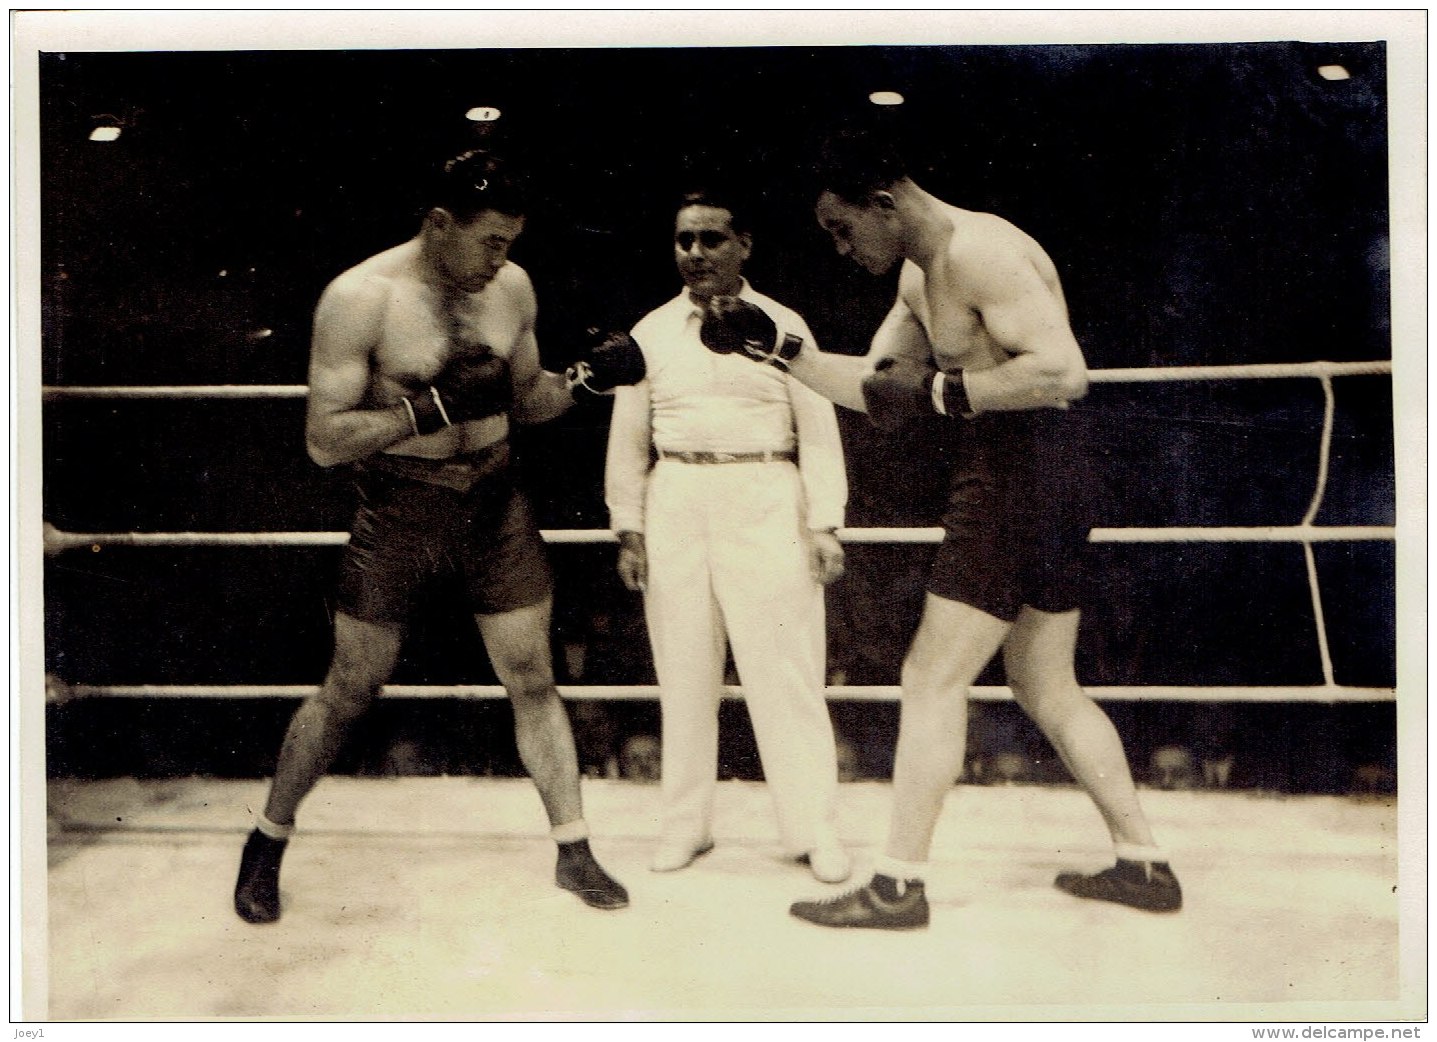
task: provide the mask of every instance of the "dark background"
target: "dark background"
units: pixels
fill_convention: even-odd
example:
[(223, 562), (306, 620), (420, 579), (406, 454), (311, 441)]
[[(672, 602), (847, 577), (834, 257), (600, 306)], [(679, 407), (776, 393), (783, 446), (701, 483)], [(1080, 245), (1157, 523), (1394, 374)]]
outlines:
[[(42, 54), (41, 63), (43, 371), (46, 384), (304, 383), (311, 307), (337, 272), (417, 231), (416, 184), (430, 164), (478, 140), (462, 113), (476, 104), (503, 110), (488, 141), (525, 158), (542, 195), (513, 254), (536, 282), (544, 364), (562, 369), (585, 325), (626, 326), (677, 291), (669, 240), (675, 194), (697, 180), (740, 180), (756, 198), (756, 250), (747, 272), (757, 287), (803, 312), (826, 350), (860, 354), (893, 297), (894, 277), (872, 278), (836, 256), (814, 223), (803, 171), (814, 135), (837, 118), (883, 119), (908, 143), (915, 180), (949, 202), (1006, 216), (1041, 241), (1057, 263), (1091, 368), (1390, 358), (1385, 54), (1381, 44), (1269, 44)], [(318, 683), (327, 663), (335, 549), (108, 549), (52, 557), (45, 572), (47, 670), (69, 683)], [(44, 405), (44, 517), (66, 531), (343, 530), (353, 505), (343, 471), (321, 472), (302, 452), (302, 400), (266, 401), (53, 400)], [(1096, 386), (1078, 411), (1099, 526), (1290, 525), (1300, 521), (1313, 491), (1324, 401), (1315, 379)], [(1093, 546), (1094, 588), (1080, 644), (1080, 676), (1087, 684), (1308, 685), (1323, 681), (1299, 544)], [(1171, 742), (1236, 758), (1236, 783), (1301, 791), (1343, 791), (1357, 767), (1395, 768), (1393, 706), (1148, 704), (1110, 706), (1141, 776), (1151, 747)], [(269, 773), (291, 702), (85, 700), (49, 709), (51, 773)], [(853, 683), (893, 683), (921, 598), (922, 547), (852, 547), (849, 576), (830, 591), (831, 667)], [(1315, 547), (1338, 684), (1394, 685), (1394, 554), (1390, 541)], [(556, 645), (586, 648), (583, 682), (651, 682), (640, 606), (612, 578), (612, 547), (557, 546)], [(1391, 379), (1376, 376), (1338, 379), (1332, 470), (1318, 524), (1394, 524)], [(840, 409), (850, 472), (850, 525), (933, 524), (945, 453), (941, 422), (925, 437), (886, 438)], [(396, 734), (413, 736), (437, 770), (515, 771), (506, 703), (392, 703), (378, 708), (339, 768), (371, 769)], [(516, 439), (544, 527), (606, 527), (600, 485), (607, 410), (587, 404)], [(417, 624), (395, 682), (489, 683), (473, 632), (455, 605), (436, 605)], [(869, 774), (888, 769), (895, 706), (834, 705)], [(740, 706), (725, 707), (725, 771), (752, 777), (758, 770)], [(1009, 707), (990, 707), (983, 734), (1051, 759)], [(611, 706), (615, 733), (656, 728), (653, 706)], [(86, 140), (102, 113), (126, 123), (118, 142)], [(881, 113), (864, 100), (875, 89), (901, 91), (908, 103)], [(1322, 80), (1322, 64), (1343, 64), (1350, 80)]]

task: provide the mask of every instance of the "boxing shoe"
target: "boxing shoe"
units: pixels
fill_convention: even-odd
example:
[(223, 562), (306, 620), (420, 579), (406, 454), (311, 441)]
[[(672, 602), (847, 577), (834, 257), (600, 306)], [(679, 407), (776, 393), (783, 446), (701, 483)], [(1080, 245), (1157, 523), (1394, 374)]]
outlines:
[(1079, 897), (1123, 904), (1139, 909), (1156, 912), (1174, 912), (1180, 910), (1182, 903), (1181, 888), (1167, 862), (1139, 861), (1119, 858), (1115, 865), (1101, 872), (1089, 875), (1073, 872), (1060, 873), (1055, 880), (1055, 887)]
[(807, 865), (816, 880), (826, 883), (839, 883), (849, 878), (851, 871), (851, 863), (847, 854), (835, 839), (822, 840), (809, 852), (799, 855), (796, 859), (799, 863)]
[(234, 908), (241, 919), (253, 924), (275, 923), (280, 917), (280, 903), (278, 881), (281, 862), (288, 840), (272, 839), (256, 829), (251, 832), (244, 848), (234, 895)]
[(919, 880), (899, 881), (885, 875), (875, 874), (868, 884), (828, 900), (795, 902), (789, 911), (795, 917), (817, 925), (832, 927), (902, 930), (926, 927), (929, 922), (929, 910), (923, 882)]
[(715, 848), (712, 839), (706, 839), (696, 844), (689, 841), (664, 840), (657, 849), (650, 864), (651, 871), (664, 873), (682, 870)]
[(555, 874), (556, 885), (575, 894), (586, 904), (596, 909), (613, 910), (624, 908), (630, 903), (626, 889), (602, 868), (592, 854), (587, 839), (573, 842), (560, 844)]

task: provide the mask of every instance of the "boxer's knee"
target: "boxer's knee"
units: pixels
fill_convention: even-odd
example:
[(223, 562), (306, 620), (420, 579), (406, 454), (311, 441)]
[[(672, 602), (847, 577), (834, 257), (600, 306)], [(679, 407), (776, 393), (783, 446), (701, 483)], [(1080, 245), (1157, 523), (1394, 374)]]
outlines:
[(352, 670), (336, 664), (331, 669), (323, 685), (313, 699), (316, 706), (337, 723), (347, 724), (365, 713), (373, 703), (382, 689), (384, 680)]
[(547, 647), (527, 646), (510, 649), (501, 662), (494, 662), (500, 680), (517, 711), (521, 711), (530, 707), (542, 705), (558, 697)]
[(1090, 700), (1077, 681), (1072, 659), (1059, 649), (1030, 643), (1016, 643), (1005, 651), (1004, 664), (1009, 685), (1019, 706), (1047, 735), (1059, 731), (1074, 714), (1082, 712)]
[(1065, 681), (1048, 676), (1035, 681), (1031, 678), (1014, 678), (1010, 673), (1009, 684), (1017, 704), (1050, 741), (1058, 741), (1072, 722), (1096, 705), (1077, 684), (1075, 680)]
[(335, 651), (326, 679), (313, 700), (339, 723), (348, 723), (364, 713), (378, 696), (392, 672), (399, 642), (399, 633), (370, 634), (377, 639), (367, 640), (341, 626), (337, 630)]
[(903, 671), (905, 698), (910, 687), (917, 693), (926, 693), (931, 697), (958, 694), (963, 696), (1002, 644), (1011, 624), (968, 604), (943, 599), (930, 594), (925, 604), (924, 614), (904, 661)]
[(546, 599), (533, 605), (498, 614), (475, 616), (497, 678), (518, 711), (556, 699), (549, 633), (550, 602)]

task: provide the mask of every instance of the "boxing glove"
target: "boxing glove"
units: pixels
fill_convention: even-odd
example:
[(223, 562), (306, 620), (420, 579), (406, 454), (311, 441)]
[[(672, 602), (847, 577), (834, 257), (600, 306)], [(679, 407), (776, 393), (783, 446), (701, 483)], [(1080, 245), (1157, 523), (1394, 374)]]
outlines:
[[(610, 395), (617, 386), (636, 384), (646, 376), (646, 367), (642, 351), (637, 343), (626, 332), (612, 332), (588, 352), (587, 356), (566, 370), (566, 380), (572, 393), (580, 389), (596, 395)], [(591, 335), (597, 336), (597, 330), (589, 330)]]
[(735, 297), (714, 297), (706, 307), (700, 330), (700, 339), (708, 349), (718, 354), (738, 353), (757, 361), (773, 365), (785, 371), (802, 348), (803, 338), (787, 333), (780, 338), (776, 325), (764, 311), (755, 305)]
[(447, 427), (505, 412), (510, 408), (512, 395), (507, 361), (490, 353), (465, 355), (451, 360), (426, 388), (402, 399), (415, 435), (427, 435)]
[[(934, 396), (934, 383), (939, 371), (931, 363), (903, 357), (890, 356), (879, 360), (873, 372), (862, 381), (862, 391), (867, 412), (874, 425), (885, 430), (896, 430), (908, 421), (939, 411)], [(969, 419), (974, 415), (967, 393), (961, 367), (943, 371), (939, 387), (943, 406), (941, 413), (950, 417)]]

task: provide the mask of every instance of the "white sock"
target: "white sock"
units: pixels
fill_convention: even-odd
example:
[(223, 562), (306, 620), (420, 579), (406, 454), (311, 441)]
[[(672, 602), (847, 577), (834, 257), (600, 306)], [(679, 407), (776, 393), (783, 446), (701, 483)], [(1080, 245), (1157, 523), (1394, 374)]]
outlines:
[(560, 825), (551, 828), (551, 838), (558, 844), (570, 843), (589, 838), (590, 832), (585, 820), (582, 818)]
[(884, 855), (875, 860), (875, 873), (884, 875), (899, 881), (922, 881), (926, 879), (927, 862), (911, 862), (903, 861)]
[(1154, 863), (1167, 862), (1167, 857), (1164, 851), (1156, 846), (1146, 846), (1135, 844), (1114, 842), (1115, 857), (1121, 859), (1139, 862)]
[(254, 824), (256, 829), (269, 838), (275, 840), (287, 840), (293, 833), (295, 825), (282, 825), (272, 822), (262, 813), (256, 813)]

